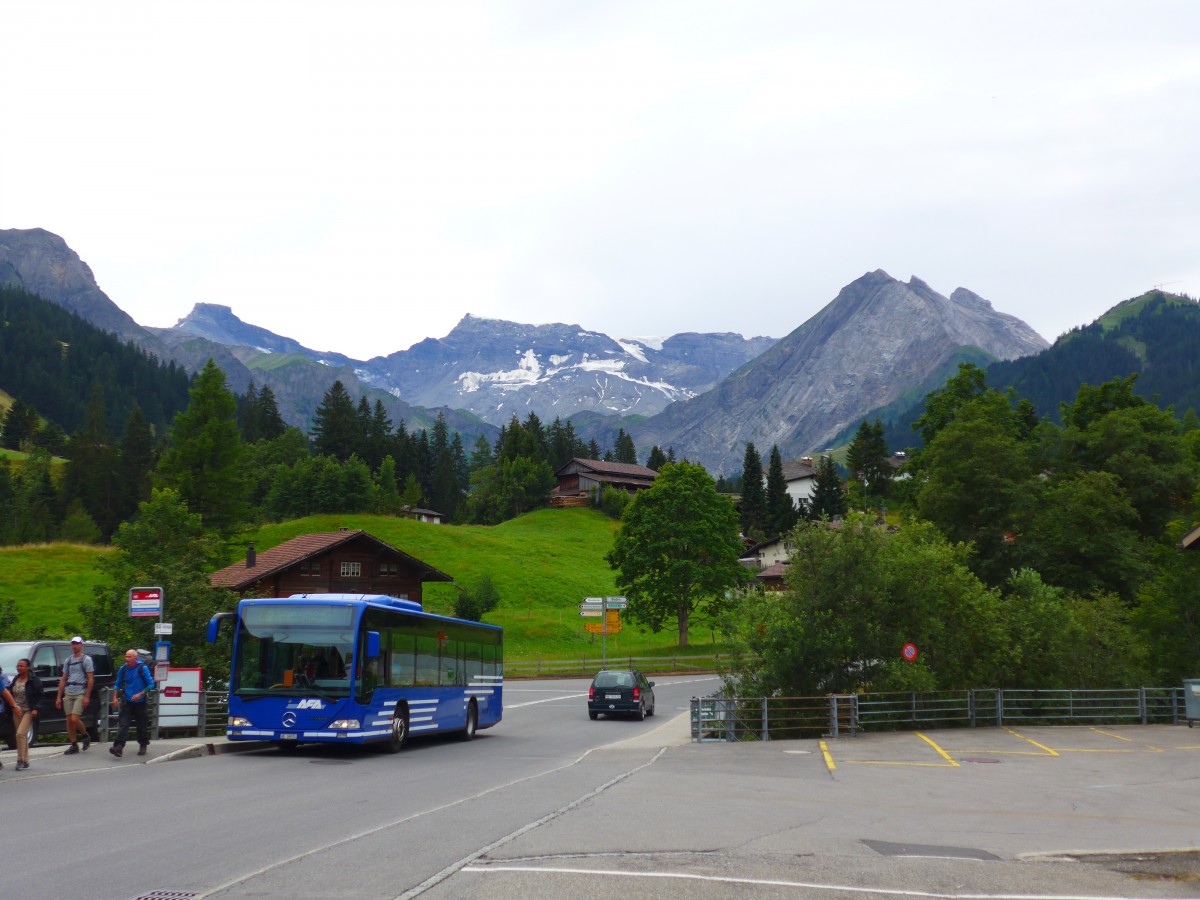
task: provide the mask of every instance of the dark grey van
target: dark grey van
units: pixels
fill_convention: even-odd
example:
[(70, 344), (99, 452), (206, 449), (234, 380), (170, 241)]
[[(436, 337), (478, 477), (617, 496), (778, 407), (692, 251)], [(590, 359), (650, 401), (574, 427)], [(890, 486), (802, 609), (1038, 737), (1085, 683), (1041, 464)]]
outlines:
[[(10, 681), (17, 673), (16, 663), (20, 658), (28, 658), (31, 662), (30, 672), (42, 681), (44, 692), (37, 716), (31, 729), (31, 745), (35, 743), (38, 736), (65, 734), (66, 730), (64, 711), (55, 707), (58, 686), (66, 659), (72, 655), (70, 641), (48, 640), (0, 642), (0, 668)], [(93, 660), (94, 668), (93, 691), (83, 715), (83, 720), (93, 742), (98, 740), (97, 721), (99, 711), (101, 687), (111, 687), (116, 678), (111, 653), (106, 643), (85, 641), (84, 650)], [(7, 716), (8, 724), (5, 737), (9, 749), (15, 748), (15, 737), (12, 733), (11, 716)]]

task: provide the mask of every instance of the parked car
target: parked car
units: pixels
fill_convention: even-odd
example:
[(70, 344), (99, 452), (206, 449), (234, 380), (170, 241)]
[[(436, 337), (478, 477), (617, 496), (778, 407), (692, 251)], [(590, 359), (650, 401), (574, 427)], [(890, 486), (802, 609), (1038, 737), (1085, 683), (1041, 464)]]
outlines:
[(588, 709), (590, 718), (594, 720), (602, 713), (606, 715), (631, 715), (642, 719), (655, 713), (654, 682), (648, 680), (643, 673), (635, 669), (601, 670), (594, 678), (588, 693)]
[[(30, 671), (42, 681), (44, 692), (40, 707), (31, 727), (30, 744), (34, 745), (39, 735), (66, 734), (65, 714), (54, 706), (65, 660), (72, 655), (70, 641), (47, 640), (0, 642), (0, 666), (5, 676), (11, 680), (17, 673), (16, 664), (20, 658), (28, 658), (31, 663)], [(93, 690), (82, 718), (92, 740), (99, 741), (97, 726), (100, 703), (101, 687), (111, 687), (115, 680), (115, 672), (111, 654), (106, 643), (86, 641), (83, 650), (92, 658), (94, 666)], [(10, 723), (5, 732), (8, 749), (15, 749), (15, 737)]]

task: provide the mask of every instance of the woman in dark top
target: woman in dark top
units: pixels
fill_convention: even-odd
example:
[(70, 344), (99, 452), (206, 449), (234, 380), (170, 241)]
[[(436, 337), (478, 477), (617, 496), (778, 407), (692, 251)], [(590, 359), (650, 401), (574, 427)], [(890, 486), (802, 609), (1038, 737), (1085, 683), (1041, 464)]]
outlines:
[(30, 670), (30, 661), (24, 658), (17, 661), (17, 673), (8, 687), (14, 701), (12, 713), (16, 737), (18, 760), (16, 766), (18, 770), (29, 768), (29, 733), (36, 717), (43, 693), (43, 688), (39, 679)]

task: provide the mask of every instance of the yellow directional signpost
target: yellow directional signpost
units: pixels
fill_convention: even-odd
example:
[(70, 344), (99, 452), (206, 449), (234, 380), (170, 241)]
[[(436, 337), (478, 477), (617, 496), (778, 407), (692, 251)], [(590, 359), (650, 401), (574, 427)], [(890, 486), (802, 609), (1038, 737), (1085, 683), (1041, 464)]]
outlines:
[(620, 610), (627, 608), (627, 599), (623, 597), (596, 597), (585, 599), (580, 606), (580, 617), (601, 620), (584, 622), (584, 627), (589, 633), (602, 635), (603, 657), (605, 666), (607, 662), (607, 635), (621, 632)]

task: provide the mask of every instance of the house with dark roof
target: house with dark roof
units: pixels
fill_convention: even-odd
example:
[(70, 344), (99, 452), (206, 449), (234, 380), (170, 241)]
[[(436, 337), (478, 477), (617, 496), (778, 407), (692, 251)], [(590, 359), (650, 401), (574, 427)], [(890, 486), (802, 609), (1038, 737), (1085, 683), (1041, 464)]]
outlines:
[(250, 543), (245, 559), (210, 575), (211, 587), (233, 590), (242, 596), (286, 597), (296, 593), (333, 593), (378, 594), (416, 601), (422, 601), (422, 584), (428, 582), (454, 582), (452, 577), (365, 532), (346, 530), (302, 535), (258, 554)]
[(809, 504), (815, 491), (816, 477), (813, 457), (805, 457), (799, 460), (786, 460), (781, 463), (787, 492), (798, 509), (803, 509)]
[(558, 484), (551, 492), (551, 507), (586, 505), (594, 492), (605, 486), (621, 489), (631, 494), (651, 486), (658, 474), (655, 470), (640, 465), (573, 458), (557, 469), (554, 474)]

